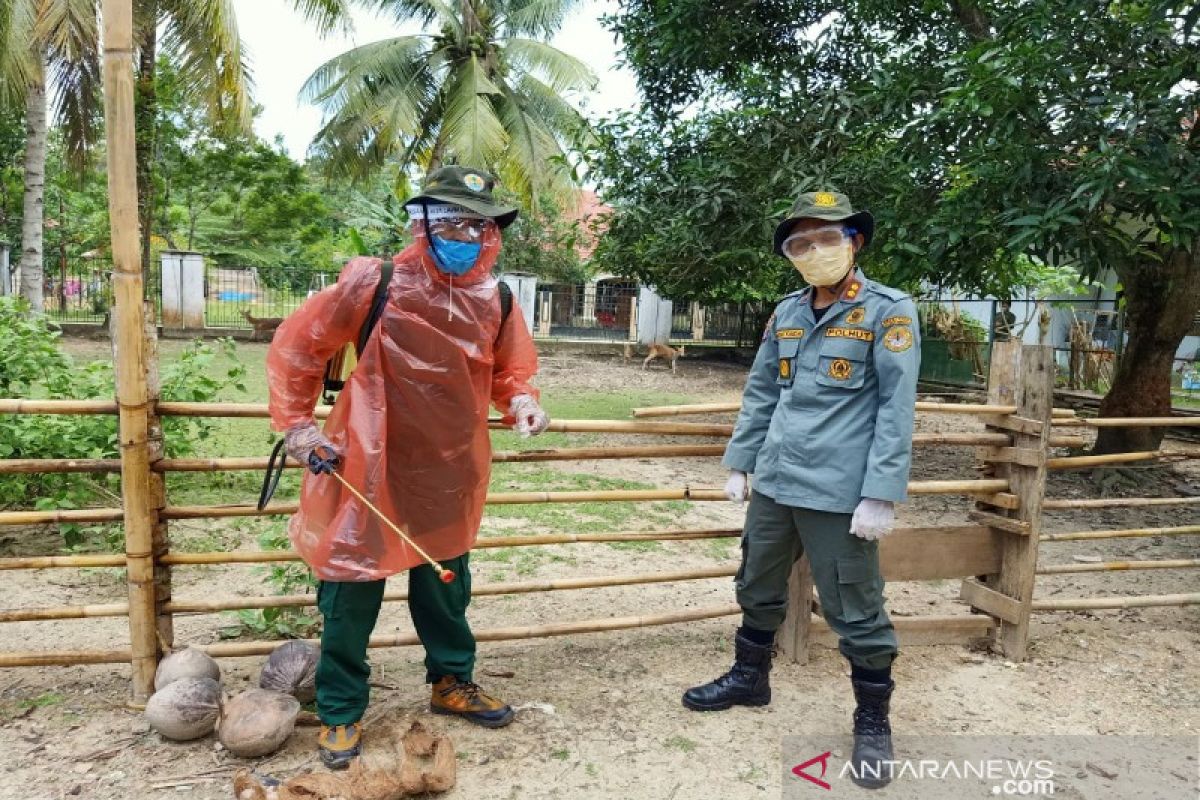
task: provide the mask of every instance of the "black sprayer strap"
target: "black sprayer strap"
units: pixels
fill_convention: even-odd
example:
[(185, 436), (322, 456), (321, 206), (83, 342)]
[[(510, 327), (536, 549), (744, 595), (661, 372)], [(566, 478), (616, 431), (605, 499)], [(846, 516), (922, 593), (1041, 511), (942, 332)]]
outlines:
[(369, 313), (360, 332), (356, 347), (356, 352), (360, 357), (364, 350), (371, 333), (381, 317), (387, 301), (388, 289), (394, 268), (394, 263), (390, 256), (385, 256), (382, 264), (380, 277), (373, 296)]

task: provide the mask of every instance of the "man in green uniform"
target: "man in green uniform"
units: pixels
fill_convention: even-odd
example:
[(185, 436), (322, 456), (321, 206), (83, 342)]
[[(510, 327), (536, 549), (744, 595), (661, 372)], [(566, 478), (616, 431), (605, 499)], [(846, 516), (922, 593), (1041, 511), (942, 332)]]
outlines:
[[(840, 638), (840, 650), (850, 663), (857, 706), (854, 717), (856, 783), (874, 788), (888, 783), (881, 767), (892, 755), (888, 706), (894, 686), (890, 668), (897, 651), (895, 632), (885, 610), (877, 541), (894, 528), (894, 503), (906, 500), (919, 359), (915, 304), (907, 294), (869, 280), (854, 268), (855, 254), (871, 242), (875, 222), (868, 211), (854, 211), (847, 196), (830, 192), (803, 193), (774, 234), (774, 252), (789, 259), (810, 286), (783, 299), (769, 323), (745, 388), (741, 412), (723, 463), (732, 471), (725, 492), (735, 503), (750, 498), (742, 543), (743, 557), (735, 584), (744, 619), (735, 639), (736, 663), (726, 675), (685, 692), (683, 704), (694, 711), (723, 710), (735, 705), (766, 705), (770, 700), (769, 672), (775, 633), (786, 615), (788, 577), (795, 561), (807, 552), (825, 620)], [(754, 485), (750, 492), (746, 475), (753, 473)]]

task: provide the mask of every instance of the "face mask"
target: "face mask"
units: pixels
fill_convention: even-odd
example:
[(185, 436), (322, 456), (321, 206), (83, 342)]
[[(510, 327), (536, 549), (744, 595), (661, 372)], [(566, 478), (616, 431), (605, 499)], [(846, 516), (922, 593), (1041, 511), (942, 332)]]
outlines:
[(797, 258), (791, 259), (794, 267), (798, 270), (806, 282), (815, 287), (829, 287), (837, 284), (848, 274), (853, 264), (853, 245), (847, 241), (839, 245), (814, 247)]
[(432, 239), (431, 251), (436, 265), (445, 273), (455, 276), (460, 276), (466, 273), (474, 266), (478, 259), (483, 245), (477, 242), (462, 242), (450, 240), (434, 235)]

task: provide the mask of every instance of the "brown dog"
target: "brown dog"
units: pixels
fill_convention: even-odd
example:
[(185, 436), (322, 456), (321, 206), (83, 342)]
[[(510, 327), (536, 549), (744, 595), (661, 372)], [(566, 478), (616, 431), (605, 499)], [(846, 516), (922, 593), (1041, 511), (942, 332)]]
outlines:
[(653, 360), (657, 358), (662, 358), (668, 361), (673, 375), (676, 371), (676, 363), (679, 357), (685, 355), (683, 344), (675, 348), (665, 344), (654, 344), (650, 346), (648, 355), (643, 362), (643, 370), (648, 369), (648, 364)]
[(275, 331), (283, 321), (283, 317), (275, 318), (257, 318), (251, 315), (247, 309), (242, 309), (241, 314), (253, 327), (252, 341), (258, 341), (261, 334), (265, 340), (270, 340), (273, 336)]

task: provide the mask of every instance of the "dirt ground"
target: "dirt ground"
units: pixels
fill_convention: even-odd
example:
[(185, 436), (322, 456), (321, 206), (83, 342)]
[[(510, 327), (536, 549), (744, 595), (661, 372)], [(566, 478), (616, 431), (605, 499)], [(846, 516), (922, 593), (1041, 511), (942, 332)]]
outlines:
[[(845, 662), (835, 651), (815, 647), (808, 665), (779, 664), (772, 676), (775, 699), (769, 707), (700, 715), (683, 709), (678, 698), (688, 686), (711, 679), (729, 667), (735, 617), (672, 626), (481, 645), (478, 681), (519, 709), (515, 725), (495, 732), (428, 715), (420, 652), (415, 648), (375, 650), (371, 726), (399, 725), (414, 715), (449, 733), (459, 754), (459, 782), (451, 798), (751, 798), (779, 796), (782, 737), (798, 734), (844, 734), (853, 708)], [(900, 732), (937, 734), (1197, 734), (1200, 723), (1200, 610), (1191, 607), (1035, 615), (1029, 661), (1015, 665), (994, 654), (947, 646), (905, 648), (895, 667), (894, 727)], [(181, 745), (162, 740), (127, 703), (129, 669), (118, 665), (16, 669), (0, 672), (0, 728), (11, 751), (0, 767), (0, 798), (230, 798), (232, 771), (249, 763), (221, 751), (212, 737)], [(725, 578), (683, 583), (477, 598), (470, 615), (476, 629), (664, 612), (733, 602), (732, 582)], [(537, 558), (474, 560), (475, 583), (733, 565), (737, 547), (732, 540), (665, 543), (638, 548), (583, 544), (542, 548)], [(545, 357), (539, 383), (547, 397), (558, 391), (613, 392), (627, 386), (714, 401), (738, 399), (745, 369), (686, 357), (674, 376), (661, 366), (648, 372), (608, 355), (574, 356), (559, 353)], [(123, 601), (125, 589), (116, 570), (4, 572), (5, 608)], [(1195, 573), (1181, 569), (1039, 577), (1038, 598), (1196, 592)], [(0, 650), (115, 647), (128, 642), (122, 618), (7, 624)], [(555, 469), (663, 486), (721, 487), (725, 478), (716, 458), (558, 464)], [(1041, 563), (1200, 557), (1196, 537), (1176, 536), (1042, 545)], [(1048, 513), (1049, 531), (1185, 525), (1197, 521), (1192, 507)], [(1200, 466), (1184, 464), (1131, 471), (1103, 488), (1112, 495), (1200, 495)], [(175, 598), (267, 593), (259, 573), (238, 567), (177, 569)], [(890, 584), (889, 607), (894, 616), (961, 612), (957, 581)], [(725, 502), (663, 505), (646, 527), (718, 527), (740, 525), (741, 510)], [(967, 478), (977, 475), (969, 448), (919, 449), (914, 463), (914, 479)], [(898, 511), (901, 526), (965, 523), (969, 502), (958, 497), (918, 497)], [(282, 751), (254, 765), (262, 773), (283, 777), (316, 767), (314, 727), (300, 727)], [(1048, 496), (1100, 497), (1101, 473), (1053, 474)], [(213, 615), (176, 618), (177, 641), (208, 644), (229, 620)], [(58, 539), (50, 533), (0, 531), (0, 556), (44, 552)], [(262, 657), (222, 660), (227, 692), (256, 685)], [(979, 423), (944, 415), (920, 415), (918, 430), (977, 430)], [(412, 628), (402, 604), (386, 605), (377, 632), (406, 634)], [(538, 529), (517, 519), (488, 517), (484, 534)], [(225, 531), (238, 547), (256, 547), (251, 536)]]

